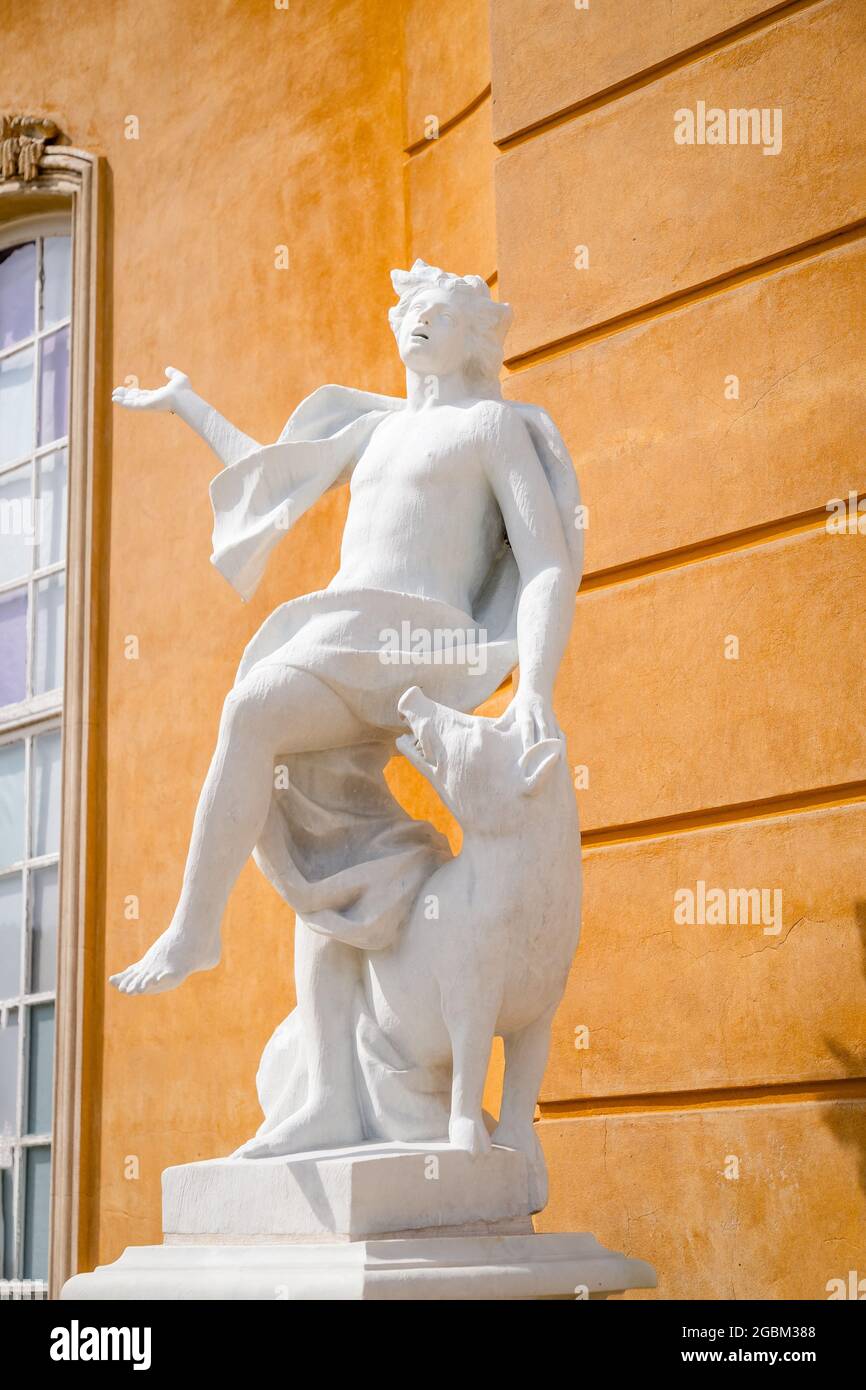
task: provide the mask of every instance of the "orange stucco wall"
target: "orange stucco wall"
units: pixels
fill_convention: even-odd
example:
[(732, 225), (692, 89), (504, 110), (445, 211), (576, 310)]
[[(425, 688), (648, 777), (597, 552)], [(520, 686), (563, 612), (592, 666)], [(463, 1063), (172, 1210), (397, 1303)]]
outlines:
[[(538, 1127), (550, 1161), (552, 1201), (539, 1222), (543, 1230), (591, 1228), (606, 1243), (653, 1260), (661, 1298), (827, 1297), (827, 1282), (863, 1265), (866, 1136), (863, 827), (866, 763), (863, 652), (851, 626), (866, 572), (862, 539), (827, 535), (827, 501), (864, 488), (856, 447), (864, 426), (856, 357), (862, 358), (863, 118), (854, 101), (866, 30), (857, 0), (771, 6), (748, 0), (576, 7), (549, 0), (492, 0), (492, 76), (499, 291), (515, 308), (507, 395), (543, 403), (562, 427), (577, 465), (589, 514), (586, 575), (558, 688), (559, 710), (579, 779), (585, 867), (585, 934), (557, 1020)], [(706, 107), (782, 109), (782, 147), (770, 157), (753, 146), (678, 145), (673, 138), (676, 111)], [(781, 931), (765, 935), (761, 925), (688, 925), (675, 920), (675, 894), (700, 882), (726, 890), (766, 887), (781, 892)]]
[[(826, 535), (824, 502), (863, 486), (855, 465), (856, 284), (863, 258), (862, 117), (852, 104), (865, 27), (857, 0), (771, 6), (748, 0), (574, 6), (547, 0), (313, 0), (281, 10), (264, 3), (101, 4), (39, 1), (5, 11), (0, 83), (9, 108), (52, 114), (69, 142), (104, 156), (108, 175), (106, 281), (108, 374), (154, 383), (168, 361), (189, 371), (196, 388), (253, 437), (273, 439), (298, 399), (326, 379), (395, 392), (402, 382), (386, 318), (390, 268), (416, 256), (482, 275), (516, 310), (506, 393), (549, 408), (575, 456), (589, 508), (588, 573), (557, 695), (572, 762), (589, 770), (579, 798), (585, 836), (586, 930), (557, 1023), (538, 1121), (552, 1170), (544, 1229), (592, 1229), (603, 1242), (656, 1262), (662, 1297), (824, 1296), (825, 1282), (866, 1261), (862, 1219), (866, 1131), (863, 838), (866, 791), (862, 647), (851, 624), (863, 591), (865, 540)], [(279, 600), (323, 584), (334, 570), (346, 497), (332, 494), (296, 528), (247, 607), (208, 565), (210, 454), (170, 417), (116, 414), (110, 446), (104, 690), (104, 842), (98, 845), (100, 900), (89, 924), (88, 1077), (82, 1176), (81, 1268), (159, 1239), (159, 1177), (164, 1166), (228, 1151), (259, 1123), (253, 1080), (263, 1043), (291, 1005), (292, 915), (250, 864), (229, 903), (223, 964), (175, 995), (127, 1001), (103, 988), (105, 975), (136, 958), (168, 921), (178, 890), (191, 816), (242, 645)], [(675, 146), (672, 113), (699, 101), (784, 108), (782, 153)], [(673, 894), (697, 882), (783, 889), (783, 931), (675, 924)], [(391, 781), (408, 806), (457, 836), (421, 780), (395, 761)], [(590, 268), (575, 269), (575, 246), (586, 244)], [(739, 637), (739, 660), (724, 659), (729, 635)]]

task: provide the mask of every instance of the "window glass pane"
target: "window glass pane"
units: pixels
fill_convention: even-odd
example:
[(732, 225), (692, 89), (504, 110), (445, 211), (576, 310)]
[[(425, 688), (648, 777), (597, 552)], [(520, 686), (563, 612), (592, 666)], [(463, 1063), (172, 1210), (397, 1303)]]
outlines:
[(47, 1134), (51, 1131), (54, 1034), (54, 1003), (45, 1003), (31, 1006), (28, 1011), (29, 1047), (27, 1129), (27, 1134)]
[(71, 240), (69, 236), (45, 237), (43, 244), (43, 328), (49, 327), (53, 324), (69, 316), (71, 295), (71, 259), (70, 254)]
[(67, 392), (69, 328), (65, 327), (42, 341), (40, 352), (40, 404), (38, 442), (40, 446), (65, 435), (67, 431)]
[(47, 1280), (49, 1243), (50, 1149), (45, 1145), (26, 1150), (24, 1218), (23, 1263), (22, 1275), (24, 1279)]
[(31, 916), (31, 967), (29, 989), (31, 993), (54, 991), (56, 980), (56, 962), (59, 890), (57, 864), (33, 870), (30, 874)]
[(24, 699), (26, 692), (26, 660), (27, 590), (22, 589), (0, 596), (0, 706), (12, 704)]
[(31, 469), (29, 465), (0, 476), (0, 584), (26, 576), (31, 570), (36, 536), (35, 515), (31, 495)]
[(0, 869), (24, 859), (24, 775), (25, 759), (24, 744), (21, 740), (0, 745)]
[(17, 1133), (17, 1093), (19, 1018), (17, 1009), (9, 1009), (6, 1015), (5, 1028), (0, 1014), (0, 1143)]
[[(13, 1251), (14, 1237), (12, 1200), (13, 1188), (13, 1170), (11, 1164), (11, 1152), (0, 1149), (0, 1211), (2, 1215), (3, 1238), (0, 1250), (0, 1273), (5, 1280), (14, 1278)], [(8, 1158), (10, 1166), (4, 1166)]]
[(38, 501), (36, 511), (36, 538), (38, 542), (36, 565), (42, 567), (62, 561), (65, 555), (67, 490), (67, 470), (65, 449), (39, 459), (38, 468)]
[(33, 334), (34, 322), (36, 259), (36, 247), (34, 242), (30, 242), (0, 251), (0, 348), (7, 348)]
[(0, 464), (30, 454), (33, 446), (33, 385), (34, 351), (31, 346), (0, 361)]
[(59, 729), (39, 736), (33, 740), (31, 756), (33, 781), (32, 792), (31, 854), (35, 857), (58, 852), (60, 839), (61, 777), (61, 734)]
[(0, 878), (0, 999), (7, 999), (17, 995), (21, 992), (20, 969), (20, 959), (22, 924), (23, 877), (20, 873), (16, 873)]
[(35, 607), (34, 666), (31, 679), (33, 695), (61, 688), (63, 681), (64, 647), (65, 635), (65, 575), (57, 574), (37, 582), (35, 586)]

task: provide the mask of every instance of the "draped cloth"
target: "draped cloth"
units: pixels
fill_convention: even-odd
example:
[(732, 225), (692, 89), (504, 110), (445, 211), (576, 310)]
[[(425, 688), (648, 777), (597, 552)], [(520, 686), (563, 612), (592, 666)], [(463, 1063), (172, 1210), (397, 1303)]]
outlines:
[[(258, 865), (308, 928), (364, 950), (381, 949), (394, 940), (425, 880), (450, 852), (444, 838), (428, 823), (411, 819), (392, 797), (382, 773), (403, 726), (395, 707), (403, 691), (417, 683), (433, 700), (471, 712), (494, 692), (517, 664), (516, 621), (520, 574), (509, 546), (504, 541), (469, 615), (434, 599), (380, 590), (327, 589), (288, 601), (272, 613), (246, 647), (235, 681), (272, 663), (308, 672), (336, 692), (370, 732), (368, 740), (354, 747), (281, 756), (288, 775), (275, 781), (267, 823), (253, 854)], [(326, 385), (301, 402), (274, 445), (257, 449), (217, 474), (209, 487), (214, 516), (212, 562), (246, 601), (255, 592), (273, 548), (319, 497), (348, 478), (381, 419), (406, 407), (406, 400)], [(582, 562), (581, 533), (575, 525), (579, 494), (571, 462), (559, 433), (544, 410), (514, 404), (524, 420), (562, 519), (577, 586)], [(270, 1123), (304, 1092), (296, 1015), (279, 1027), (264, 1055), (259, 1077), (260, 1098)], [(382, 630), (468, 633), (471, 639), (433, 657), (410, 650), (383, 661)], [(401, 1072), (394, 1059), (382, 1063), (382, 1039), (377, 1043), (358, 1015), (355, 1021), (359, 1048), (377, 1076), (369, 1098), (371, 1137), (377, 1137), (375, 1121), (384, 1076)], [(430, 1106), (408, 1096), (408, 1132)]]

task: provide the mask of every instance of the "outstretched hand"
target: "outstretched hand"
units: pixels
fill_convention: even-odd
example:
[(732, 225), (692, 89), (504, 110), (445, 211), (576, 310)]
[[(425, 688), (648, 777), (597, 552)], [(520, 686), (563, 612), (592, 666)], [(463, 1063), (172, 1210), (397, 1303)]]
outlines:
[(165, 370), (165, 375), (168, 380), (166, 385), (148, 391), (137, 387), (116, 387), (112, 394), (112, 401), (128, 409), (162, 411), (175, 411), (178, 399), (182, 393), (191, 390), (189, 378), (186, 374), (168, 365)]
[(563, 736), (555, 717), (550, 700), (536, 691), (519, 689), (502, 715), (496, 722), (496, 728), (507, 729), (517, 724), (520, 730), (524, 752), (544, 739), (562, 739)]

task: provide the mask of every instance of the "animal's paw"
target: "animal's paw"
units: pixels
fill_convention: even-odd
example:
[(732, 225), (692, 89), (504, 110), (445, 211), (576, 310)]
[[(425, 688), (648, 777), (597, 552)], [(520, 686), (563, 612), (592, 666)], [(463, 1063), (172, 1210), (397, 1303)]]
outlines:
[(513, 1149), (523, 1153), (527, 1159), (530, 1211), (535, 1212), (541, 1211), (548, 1202), (548, 1180), (546, 1163), (541, 1145), (533, 1124), (509, 1127), (501, 1125), (494, 1131), (492, 1142), (496, 1145)]
[(514, 1149), (525, 1154), (529, 1162), (533, 1160), (540, 1148), (534, 1125), (530, 1122), (526, 1124), (512, 1124), (500, 1123), (494, 1130), (492, 1137), (493, 1145)]
[(483, 1120), (480, 1116), (476, 1119), (458, 1116), (451, 1119), (449, 1126), (449, 1139), (451, 1146), (465, 1151), (474, 1156), (488, 1153), (492, 1146), (491, 1139)]
[(546, 1163), (543, 1154), (539, 1153), (537, 1159), (529, 1165), (529, 1190), (530, 1212), (535, 1213), (542, 1211), (547, 1204), (549, 1188)]

